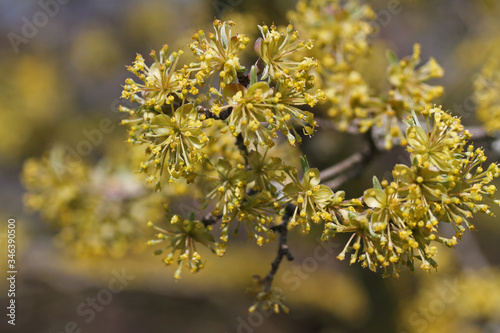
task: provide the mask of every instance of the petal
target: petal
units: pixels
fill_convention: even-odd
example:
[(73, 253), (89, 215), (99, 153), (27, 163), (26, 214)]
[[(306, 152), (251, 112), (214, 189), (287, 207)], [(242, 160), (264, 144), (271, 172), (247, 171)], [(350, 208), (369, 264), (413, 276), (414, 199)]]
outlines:
[(424, 184), (422, 187), (424, 195), (428, 201), (441, 201), (443, 197), (447, 195), (447, 191), (445, 187), (444, 186), (440, 184), (431, 185)]
[(409, 145), (413, 147), (414, 148), (421, 149), (425, 149), (427, 148), (428, 136), (426, 132), (422, 127), (416, 126), (411, 126), (407, 129), (406, 136)]
[(151, 124), (154, 125), (165, 127), (172, 127), (173, 125), (171, 120), (170, 117), (167, 116), (163, 114), (161, 114), (156, 116), (152, 119)]
[(309, 189), (319, 184), (320, 182), (320, 173), (318, 169), (316, 168), (312, 168), (314, 169), (310, 169), (306, 172), (305, 172), (302, 184), (307, 189)]
[(316, 191), (314, 191), (314, 197), (320, 200), (325, 200), (330, 199), (333, 195), (333, 191), (328, 187), (324, 185), (320, 185), (320, 188)]
[(237, 92), (241, 91), (244, 96), (246, 89), (243, 85), (235, 83), (231, 83), (233, 84), (227, 84), (224, 88), (222, 93), (224, 98), (228, 99), (234, 96)]
[(372, 188), (365, 191), (363, 196), (365, 202), (369, 207), (373, 208), (377, 208), (382, 207), (386, 205), (386, 195), (384, 191), (380, 189), (379, 189)]
[(217, 169), (221, 174), (227, 175), (232, 168), (231, 164), (228, 161), (221, 158), (218, 160)]
[(261, 90), (263, 95), (264, 94), (270, 89), (268, 84), (265, 82), (261, 82), (263, 81), (259, 82), (258, 82), (250, 86), (247, 91), (245, 96), (250, 96), (254, 94), (256, 90)]
[(414, 174), (413, 172), (408, 166), (400, 164), (397, 164), (394, 168), (393, 174), (395, 179), (396, 180), (400, 181), (404, 184), (408, 184), (413, 182), (414, 178)]
[(289, 195), (294, 194), (300, 192), (302, 192), (303, 189), (301, 188), (296, 184), (292, 182), (284, 186), (282, 191), (286, 194)]

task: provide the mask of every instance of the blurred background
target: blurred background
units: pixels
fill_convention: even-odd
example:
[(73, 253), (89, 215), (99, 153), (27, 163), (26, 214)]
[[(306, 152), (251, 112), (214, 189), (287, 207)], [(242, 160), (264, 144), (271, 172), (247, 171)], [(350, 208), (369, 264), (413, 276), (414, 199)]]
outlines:
[[(295, 7), (295, 1), (191, 0), (26, 1), (0, 0), (0, 131), (0, 228), (1, 270), (7, 272), (6, 231), (8, 218), (16, 218), (17, 311), (16, 326), (7, 325), (5, 316), (7, 281), (0, 278), (1, 332), (151, 332), (500, 332), (500, 226), (497, 218), (478, 216), (475, 220), (477, 231), (467, 232), (456, 250), (440, 249), (439, 269), (431, 274), (402, 272), (400, 279), (383, 279), (380, 275), (335, 259), (346, 240), (336, 239), (322, 247), (317, 240), (322, 230), (312, 230), (308, 237), (292, 230), (289, 242), (295, 261), (283, 263), (274, 284), (282, 288), (291, 311), (287, 314), (247, 313), (253, 299), (246, 291), (254, 274), (266, 274), (277, 250), (274, 242), (258, 248), (244, 237), (234, 238), (224, 258), (208, 257), (206, 268), (195, 276), (185, 272), (181, 280), (175, 282), (172, 267), (165, 267), (143, 243), (155, 233), (143, 227), (148, 220), (162, 217), (158, 210), (155, 198), (133, 209), (122, 205), (128, 194), (143, 191), (143, 177), (135, 178), (126, 165), (135, 153), (126, 142), (126, 128), (118, 125), (124, 117), (117, 110), (123, 82), (129, 75), (125, 68), (140, 53), (145, 55), (167, 43), (174, 49), (184, 48), (187, 53), (192, 34), (201, 29), (210, 30), (214, 17), (235, 20), (237, 31), (257, 36), (257, 24), (288, 24), (287, 12)], [(440, 103), (470, 126), (480, 125), (475, 116), (472, 82), (488, 58), (500, 56), (500, 4), (496, 1), (427, 1), (370, 1), (378, 16), (376, 34), (370, 39), (372, 51), (363, 68), (372, 87), (385, 86), (385, 49), (390, 48), (399, 56), (410, 55), (415, 41), (421, 44), (423, 61), (432, 56), (445, 68), (445, 77), (437, 82), (446, 88)], [(331, 129), (320, 132), (302, 146), (312, 166), (324, 168), (350, 155), (363, 140)], [(25, 197), (26, 185), (49, 181), (44, 170), (37, 162), (41, 157), (56, 159), (53, 147), (79, 154), (77, 165), (62, 164), (73, 180), (81, 185), (45, 192), (43, 197)], [(395, 149), (374, 160), (358, 178), (344, 185), (348, 197), (359, 196), (370, 185), (373, 174), (383, 178), (404, 155), (402, 150)], [(95, 196), (114, 197), (103, 208), (92, 202)], [(29, 210), (44, 201), (44, 215)], [(124, 287), (118, 292), (109, 292), (111, 285)], [(95, 239), (96, 230), (109, 237)], [(97, 215), (89, 211), (102, 213), (102, 220), (93, 220)], [(186, 197), (178, 202), (195, 205)], [(496, 152), (486, 150), (493, 162)], [(76, 208), (65, 211), (61, 208), (73, 204)], [(99, 301), (93, 309), (91, 305), (93, 299)]]

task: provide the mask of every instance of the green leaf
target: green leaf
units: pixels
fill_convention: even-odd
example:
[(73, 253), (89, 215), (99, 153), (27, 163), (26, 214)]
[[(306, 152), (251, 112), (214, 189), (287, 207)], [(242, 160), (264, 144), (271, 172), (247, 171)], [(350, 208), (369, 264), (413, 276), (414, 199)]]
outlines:
[(224, 175), (226, 175), (232, 168), (231, 164), (228, 161), (221, 158), (218, 160), (217, 169), (218, 171)]
[(263, 158), (261, 154), (258, 152), (253, 150), (251, 151), (250, 151), (247, 157), (249, 166), (250, 166), (252, 170), (257, 171), (261, 171), (261, 170), (263, 166)]
[(443, 185), (439, 184), (423, 184), (422, 187), (424, 195), (428, 201), (439, 201), (443, 200), (444, 197), (447, 196), (447, 191), (445, 187)]
[(226, 32), (227, 23), (225, 22), (224, 21), (221, 31), (221, 41), (224, 49), (226, 49), (228, 46), (228, 42), (229, 44), (228, 38)]
[(416, 149), (420, 149), (424, 150), (427, 148), (428, 136), (427, 132), (421, 127), (419, 126), (412, 126), (407, 129), (406, 136), (407, 141), (410, 146)]
[(256, 82), (256, 83), (250, 86), (249, 87), (247, 91), (246, 95), (250, 96), (254, 94), (257, 90), (261, 90), (263, 94), (264, 94), (269, 91), (270, 87), (269, 86), (266, 82)]
[(205, 145), (205, 143), (201, 141), (199, 137), (193, 136), (189, 137), (184, 137), (191, 145), (198, 149), (200, 149), (204, 147)]
[(232, 97), (239, 91), (241, 91), (244, 96), (246, 88), (242, 85), (237, 83), (230, 83), (232, 84), (227, 84), (223, 89), (223, 97), (227, 99)]
[(408, 166), (401, 164), (397, 164), (394, 168), (395, 178), (393, 179), (400, 181), (404, 184), (406, 185), (412, 182), (413, 182), (414, 174), (412, 170)]
[(412, 119), (415, 125), (421, 127), (420, 123), (416, 114), (414, 110), (412, 110), (411, 113)]
[(365, 190), (363, 195), (365, 203), (370, 207), (373, 208), (377, 208), (382, 207), (386, 205), (386, 195), (384, 191), (380, 189), (373, 188), (371, 189)]
[(291, 196), (291, 195), (302, 191), (302, 189), (296, 184), (292, 182), (293, 183), (289, 183), (283, 187), (282, 192), (286, 195)]
[(307, 158), (305, 155), (301, 155), (303, 156), (300, 156), (300, 159), (302, 170), (305, 174), (310, 168)]
[(472, 185), (463, 181), (459, 181), (455, 186), (450, 192), (455, 193), (459, 193), (465, 190), (470, 188)]
[(251, 67), (250, 74), (250, 85), (252, 85), (256, 83), (258, 79), (257, 76), (257, 71), (255, 66), (254, 65)]
[(152, 64), (149, 69), (151, 74), (154, 76), (158, 79), (162, 78), (161, 77), (161, 73), (159, 68), (159, 64), (156, 62)]
[(259, 25), (257, 25), (257, 26), (263, 37), (265, 37), (264, 30), (263, 32), (263, 27)]
[(264, 69), (262, 73), (261, 79), (263, 80), (268, 79), (268, 81), (270, 81), (269, 72), (270, 66), (266, 64)]
[(319, 184), (320, 182), (320, 174), (318, 169), (317, 168), (313, 168), (304, 173), (303, 186), (307, 189), (309, 189)]
[(396, 65), (400, 62), (399, 61), (396, 55), (390, 50), (386, 50), (386, 56), (388, 60), (390, 65)]
[(170, 117), (167, 116), (163, 114), (161, 114), (156, 116), (152, 119), (151, 124), (154, 125), (165, 127), (172, 127), (173, 125), (171, 120)]
[(191, 119), (195, 121), (197, 114), (196, 110), (194, 110), (194, 107), (192, 103), (188, 103), (181, 106), (175, 111), (176, 118), (179, 122), (180, 121), (186, 117), (193, 111), (194, 111), (195, 119)]
[(373, 181), (373, 186), (374, 188), (382, 190), (382, 187), (380, 182), (376, 176), (373, 176), (372, 183)]
[(197, 222), (200, 223), (203, 227), (197, 229), (194, 233), (194, 238), (197, 242), (209, 247), (215, 243), (213, 236), (206, 229), (201, 222)]
[[(420, 174), (424, 179), (425, 180), (430, 180), (432, 179), (434, 180), (442, 173), (428, 168), (423, 168), (420, 170)], [(444, 180), (446, 178), (446, 174), (444, 174), (443, 176)]]
[(259, 57), (260, 58), (262, 58), (262, 38), (260, 37), (255, 41), (254, 46), (254, 50)]
[(418, 160), (416, 156), (415, 155), (412, 159), (412, 166), (414, 167), (418, 167), (419, 165)]

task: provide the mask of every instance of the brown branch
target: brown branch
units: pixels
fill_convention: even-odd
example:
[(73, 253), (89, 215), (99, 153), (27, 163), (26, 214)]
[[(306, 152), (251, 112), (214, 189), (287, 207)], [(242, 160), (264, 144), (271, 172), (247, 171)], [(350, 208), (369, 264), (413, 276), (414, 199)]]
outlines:
[(359, 177), (360, 170), (354, 169), (347, 171), (343, 174), (329, 181), (324, 184), (325, 185), (334, 191), (340, 188), (340, 186), (352, 179), (357, 177), (358, 175)]
[(201, 221), (205, 227), (207, 227), (211, 225), (213, 225), (219, 222), (222, 217), (222, 215), (217, 215), (215, 216), (211, 214), (209, 214), (207, 215), (201, 219)]
[(293, 214), (296, 208), (296, 206), (292, 204), (288, 204), (285, 208), (285, 212), (282, 218), (282, 222), (278, 225), (271, 227), (271, 230), (280, 233), (279, 246), (277, 255), (275, 259), (271, 264), (272, 267), (271, 270), (264, 279), (265, 289), (266, 292), (270, 291), (272, 283), (284, 256), (290, 261), (294, 259), (289, 251), (287, 243), (287, 235), (288, 229), (287, 229), (290, 218)]
[(200, 105), (196, 107), (196, 110), (201, 114), (205, 115), (206, 119), (210, 119), (211, 118), (217, 120), (226, 120), (230, 115), (232, 111), (232, 107), (230, 107), (221, 111), (219, 115), (216, 115), (210, 111), (211, 110), (203, 106)]
[(324, 184), (334, 190), (338, 188), (346, 182), (360, 175), (364, 166), (370, 162), (374, 157), (380, 153), (380, 152), (373, 138), (372, 132), (370, 129), (364, 136), (369, 146), (362, 152), (355, 153), (346, 159), (320, 172), (321, 179), (325, 180), (335, 177)]
[(368, 152), (359, 152), (354, 154), (342, 161), (328, 168), (321, 171), (320, 176), (322, 180), (326, 180), (338, 175), (352, 168), (363, 161), (364, 157)]
[(469, 131), (472, 135), (471, 141), (483, 141), (494, 140), (494, 137), (488, 134), (483, 126), (471, 126), (464, 128)]
[(239, 150), (242, 154), (245, 160), (246, 169), (249, 170), (250, 170), (250, 166), (248, 160), (248, 156), (249, 154), (247, 146), (244, 143), (244, 139), (240, 132), (236, 138), (236, 144)]
[(355, 125), (350, 124), (352, 125), (348, 126), (345, 130), (340, 130), (333, 120), (333, 119), (318, 117), (314, 118), (318, 126), (319, 127), (325, 129), (333, 129), (339, 132), (344, 133), (359, 135), (360, 134), (359, 127)]

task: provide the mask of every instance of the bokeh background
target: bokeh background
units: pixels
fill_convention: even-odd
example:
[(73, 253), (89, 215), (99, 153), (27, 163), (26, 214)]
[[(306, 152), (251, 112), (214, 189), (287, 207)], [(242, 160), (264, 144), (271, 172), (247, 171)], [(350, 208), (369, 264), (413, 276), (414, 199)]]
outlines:
[[(6, 279), (0, 278), (1, 332), (64, 332), (69, 322), (75, 322), (81, 332), (332, 332), (500, 332), (500, 225), (497, 218), (475, 218), (477, 232), (468, 232), (456, 250), (441, 249), (439, 269), (431, 274), (404, 272), (399, 279), (383, 279), (380, 275), (335, 259), (344, 240), (335, 239), (318, 255), (320, 230), (313, 230), (308, 237), (291, 231), (289, 243), (296, 261), (283, 263), (275, 283), (283, 289), (292, 312), (270, 316), (260, 311), (250, 315), (247, 310), (253, 299), (246, 291), (253, 274), (266, 274), (274, 257), (276, 243), (257, 248), (243, 236), (233, 242), (224, 258), (209, 257), (206, 269), (195, 275), (185, 273), (180, 281), (174, 281), (172, 267), (165, 267), (149, 248), (137, 246), (131, 251), (118, 251), (113, 255), (83, 255), (74, 251), (71, 240), (60, 246), (61, 227), (46, 223), (44, 217), (25, 209), (22, 198), (25, 192), (20, 176), (25, 160), (39, 157), (56, 145), (73, 149), (107, 118), (114, 124), (84, 158), (88, 166), (96, 165), (105, 156), (126, 156), (130, 147), (124, 143), (127, 129), (118, 125), (123, 117), (117, 110), (122, 83), (129, 76), (125, 68), (139, 52), (145, 55), (167, 43), (174, 49), (186, 48), (193, 33), (200, 29), (209, 30), (214, 17), (234, 19), (239, 30), (256, 37), (256, 24), (288, 24), (287, 12), (295, 7), (295, 1), (236, 0), (106, 1), (31, 1), (0, 0), (0, 250), (0, 268), (6, 272), (6, 219), (13, 217), (17, 222), (17, 319), (15, 328), (6, 324)], [(445, 77), (437, 82), (446, 88), (441, 105), (463, 118), (465, 125), (480, 125), (475, 116), (472, 81), (489, 57), (500, 57), (500, 4), (493, 0), (413, 1), (409, 0), (369, 2), (379, 17), (375, 23), (381, 29), (371, 38), (372, 52), (363, 69), (371, 85), (377, 87), (385, 85), (385, 49), (390, 48), (400, 56), (411, 54), (414, 42), (421, 43), (423, 60), (433, 55), (445, 70)], [(346, 157), (362, 144), (358, 137), (331, 130), (322, 131), (304, 143), (303, 149), (312, 164), (321, 169)], [(396, 149), (379, 157), (367, 166), (360, 177), (344, 185), (348, 197), (361, 195), (374, 174), (382, 178), (405, 154)], [(122, 291), (113, 295), (110, 302), (95, 312), (95, 318), (88, 322), (77, 311), (80, 305), (103, 292), (117, 273), (125, 271), (129, 277)], [(106, 177), (96, 177), (96, 189), (106, 192)], [(34, 29), (25, 28), (26, 21), (41, 23)], [(25, 38), (13, 44), (11, 32)], [(401, 9), (395, 15), (388, 9), (395, 4)], [(498, 154), (488, 149), (492, 160), (498, 159)], [(146, 228), (144, 232), (145, 241), (151, 236)], [(110, 158), (108, 164), (124, 162)]]

